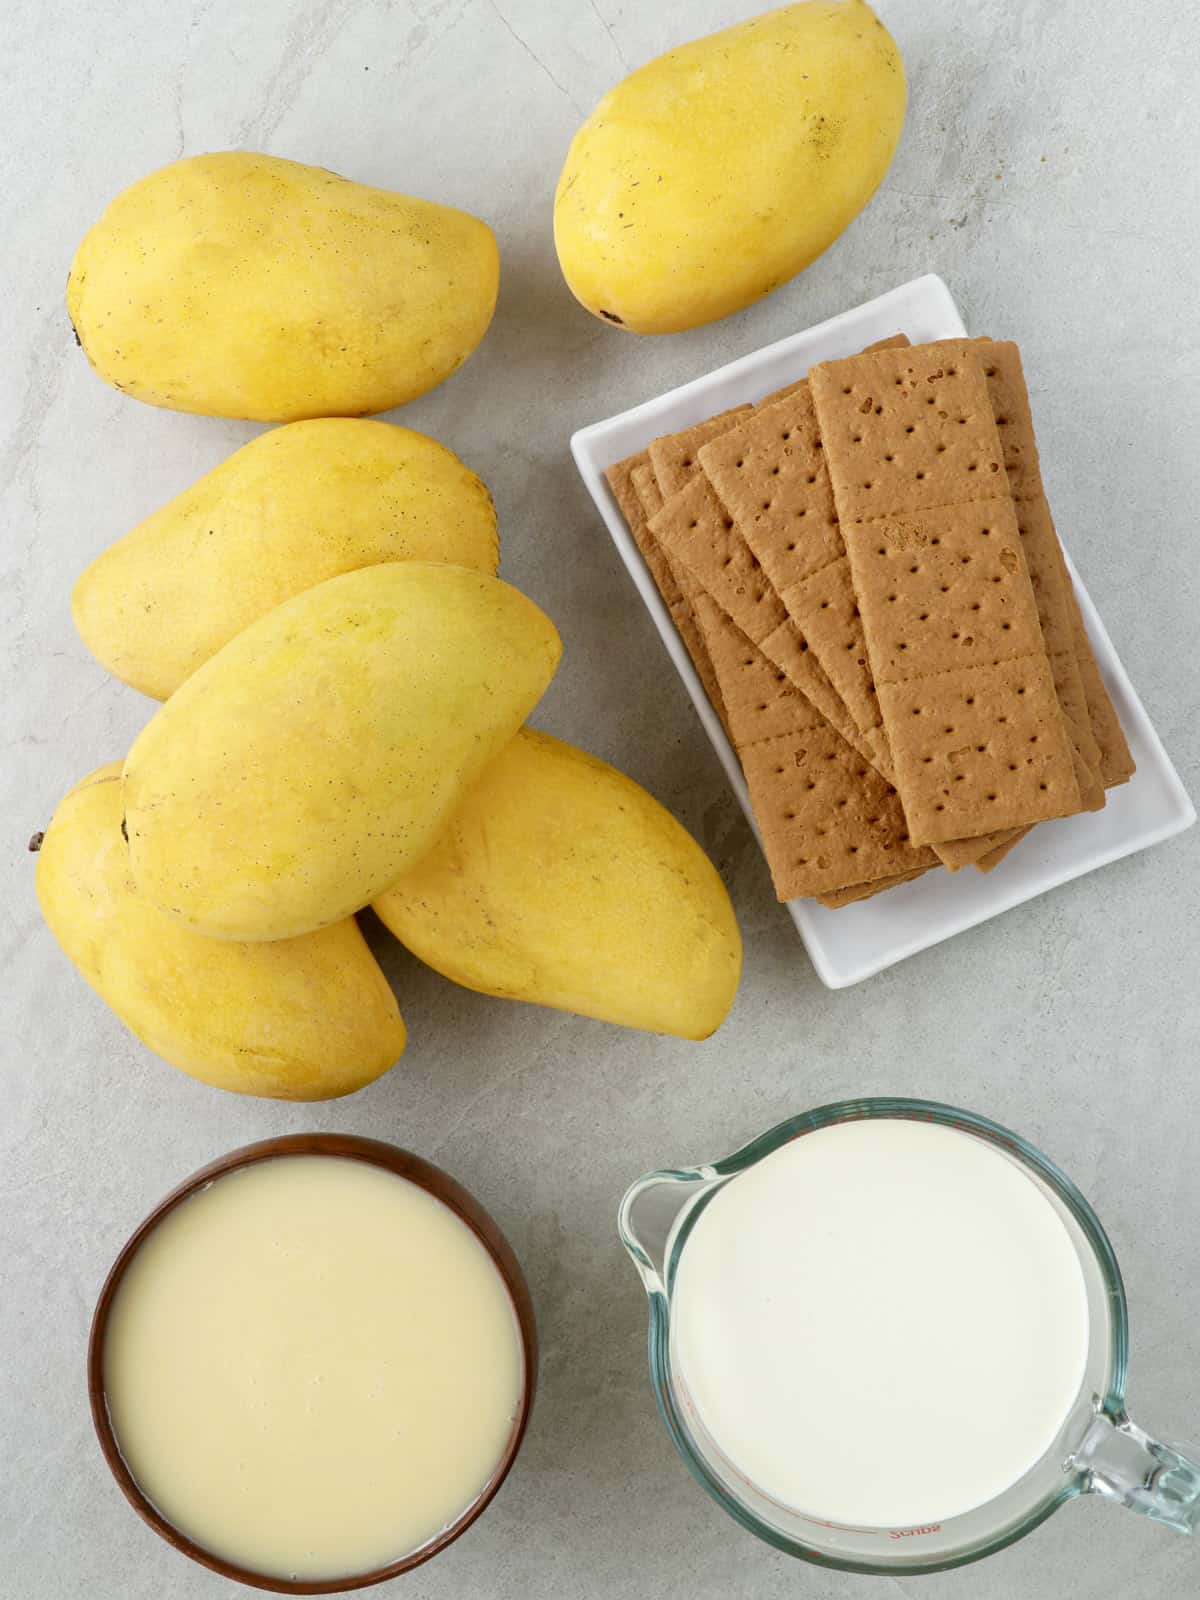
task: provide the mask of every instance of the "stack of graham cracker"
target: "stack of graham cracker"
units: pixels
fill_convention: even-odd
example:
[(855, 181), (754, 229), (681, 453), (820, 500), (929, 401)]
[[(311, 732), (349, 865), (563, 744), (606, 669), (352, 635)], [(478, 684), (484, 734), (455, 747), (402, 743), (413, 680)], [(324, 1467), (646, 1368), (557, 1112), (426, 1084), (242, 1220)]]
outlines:
[(854, 357), (813, 367), (806, 380), (662, 439), (607, 470), (610, 485), (715, 708), (739, 754), (778, 896), (844, 906), (937, 867), (993, 869), (1036, 822), (1104, 807), (1106, 789), (1129, 779), (1135, 765), (1095, 662), (1044, 493), (1025, 381), (1016, 345), (977, 338), (914, 346), (898, 335)]

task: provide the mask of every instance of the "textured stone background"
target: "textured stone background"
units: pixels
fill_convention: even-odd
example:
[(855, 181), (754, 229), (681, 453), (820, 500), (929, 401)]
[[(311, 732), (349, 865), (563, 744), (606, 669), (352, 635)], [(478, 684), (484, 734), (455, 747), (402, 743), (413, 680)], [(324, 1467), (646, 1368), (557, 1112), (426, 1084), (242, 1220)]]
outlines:
[[(1198, 760), (1196, 505), (1200, 505), (1197, 148), (1200, 54), (1195, 13), (1160, 0), (1120, 12), (1095, 0), (880, 0), (911, 74), (909, 125), (884, 189), (842, 240), (798, 281), (725, 324), (654, 342), (620, 335), (584, 316), (559, 280), (549, 231), (553, 182), (576, 123), (628, 66), (759, 9), (751, 0), (263, 0), (263, 4), (28, 1), (6, 17), (0, 229), (5, 245), (1, 628), (5, 660), (1, 926), (5, 1064), (0, 1082), (0, 1591), (1, 1600), (206, 1600), (232, 1590), (161, 1545), (124, 1507), (92, 1440), (81, 1371), (90, 1309), (105, 1269), (136, 1220), (177, 1179), (222, 1150), (274, 1132), (329, 1127), (394, 1138), (451, 1167), (494, 1210), (527, 1265), (542, 1322), (545, 1373), (529, 1439), (515, 1475), (474, 1533), (404, 1586), (423, 1600), (623, 1600), (627, 1597), (860, 1597), (884, 1585), (792, 1563), (740, 1532), (692, 1485), (658, 1423), (644, 1371), (642, 1293), (614, 1238), (614, 1207), (627, 1182), (649, 1167), (716, 1156), (792, 1111), (852, 1092), (910, 1092), (966, 1103), (1026, 1132), (1074, 1174), (1104, 1216), (1124, 1265), (1133, 1308), (1132, 1410), (1148, 1425), (1200, 1441), (1198, 832), (1062, 889), (855, 989), (827, 994), (815, 980), (697, 722), (569, 461), (569, 431), (930, 269), (944, 274), (972, 329), (1022, 341), (1056, 515), (1130, 673), (1192, 792)], [(155, 411), (102, 386), (73, 345), (61, 299), (77, 240), (118, 188), (179, 154), (233, 146), (256, 147), (469, 208), (497, 229), (505, 275), (493, 332), (465, 370), (402, 417), (457, 449), (491, 486), (501, 510), (505, 572), (561, 624), (566, 660), (537, 721), (624, 767), (681, 816), (720, 862), (746, 932), (746, 978), (732, 1019), (711, 1043), (689, 1046), (461, 993), (387, 949), (413, 1042), (399, 1069), (349, 1102), (306, 1109), (221, 1095), (172, 1072), (127, 1035), (69, 967), (38, 919), (25, 840), (79, 775), (122, 754), (151, 708), (91, 662), (69, 625), (69, 587), (88, 558), (252, 434), (251, 426)], [(947, 1600), (1157, 1600), (1200, 1590), (1200, 1548), (1088, 1501), (983, 1566), (898, 1587)]]

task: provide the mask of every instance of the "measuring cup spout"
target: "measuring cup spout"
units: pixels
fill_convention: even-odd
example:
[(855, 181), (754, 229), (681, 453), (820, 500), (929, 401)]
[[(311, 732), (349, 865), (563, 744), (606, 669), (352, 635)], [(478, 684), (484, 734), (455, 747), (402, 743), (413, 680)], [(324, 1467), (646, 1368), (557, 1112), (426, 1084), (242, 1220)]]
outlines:
[(1071, 1462), (1087, 1475), (1086, 1492), (1093, 1492), (1184, 1534), (1200, 1533), (1200, 1452), (1189, 1451), (1155, 1440), (1124, 1414), (1112, 1416), (1099, 1412)]
[(693, 1168), (681, 1171), (662, 1171), (651, 1173), (634, 1183), (625, 1194), (619, 1210), (618, 1224), (621, 1241), (638, 1271), (648, 1294), (666, 1296), (666, 1260), (668, 1240), (679, 1217), (702, 1193), (721, 1180), (711, 1169)]

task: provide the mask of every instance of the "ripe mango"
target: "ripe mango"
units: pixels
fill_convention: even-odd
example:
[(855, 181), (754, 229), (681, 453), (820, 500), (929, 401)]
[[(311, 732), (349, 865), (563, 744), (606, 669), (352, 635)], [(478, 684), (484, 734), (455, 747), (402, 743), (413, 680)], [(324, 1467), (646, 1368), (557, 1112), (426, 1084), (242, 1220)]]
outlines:
[(459, 210), (350, 181), (327, 170), (252, 152), (232, 151), (190, 157), (154, 171), (116, 196), (79, 247), (68, 278), (66, 307), (91, 365), (105, 381), (143, 401), (168, 409), (266, 421), (374, 413), (402, 404), (431, 389), (464, 363), (488, 330), (498, 291), (499, 262), (495, 239), (486, 224)]
[(657, 801), (625, 775), (573, 746), (526, 728), (495, 758), (463, 801), (432, 853), (373, 902), (373, 909), (399, 940), (425, 963), (466, 988), (690, 1039), (704, 1039), (722, 1023), (738, 990), (742, 950), (736, 919), (721, 879), (699, 845)]
[(69, 792), (59, 806), (41, 844), (37, 865), (37, 892), (44, 918), (66, 955), (121, 1021), (154, 1052), (199, 1081), (233, 1092), (293, 1100), (320, 1100), (354, 1092), (389, 1069), (405, 1049), (405, 1028), (394, 997), (353, 918), (286, 942), (249, 944), (201, 937), (154, 907), (135, 891), (122, 832), (121, 762), (98, 769)]
[(195, 672), (157, 712), (132, 745), (124, 767), (124, 808), (132, 875), (140, 893), (199, 932), (240, 940), (285, 939), (331, 924), (361, 908), (430, 851), (450, 816), (487, 763), (512, 738), (551, 680), (562, 648), (554, 626), (532, 602), (496, 577), (456, 566), (404, 561), (373, 566), (331, 578), (260, 617)]
[(106, 550), (80, 575), (71, 606), (78, 631), (97, 659), (123, 681), (155, 698), (165, 699), (208, 658), (251, 622), (291, 597), (338, 573), (390, 560), (441, 561), (495, 574), (499, 553), (494, 505), (484, 484), (449, 449), (417, 432), (382, 422), (336, 418), (295, 423), (260, 434)]
[(665, 333), (695, 327), (738, 311), (793, 277), (826, 249), (866, 204), (887, 171), (901, 131), (906, 99), (904, 69), (893, 39), (863, 0), (801, 0), (671, 51), (635, 71), (602, 99), (570, 145), (555, 197), (554, 230), (560, 265), (574, 296), (598, 318), (641, 333)]

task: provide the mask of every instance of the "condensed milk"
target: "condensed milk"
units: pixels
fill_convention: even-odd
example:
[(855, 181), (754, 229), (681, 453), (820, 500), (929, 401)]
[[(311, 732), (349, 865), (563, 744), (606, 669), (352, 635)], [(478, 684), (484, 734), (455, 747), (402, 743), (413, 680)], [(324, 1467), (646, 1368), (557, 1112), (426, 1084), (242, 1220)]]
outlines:
[(150, 1231), (125, 1269), (111, 1305), (103, 1346), (103, 1383), (113, 1434), (132, 1477), (165, 1519), (203, 1549), (252, 1572), (275, 1578), (310, 1580), (364, 1574), (404, 1557), (455, 1523), (482, 1494), (507, 1449), (523, 1399), (524, 1355), (516, 1312), (496, 1263), (470, 1227), (423, 1187), (368, 1162), (325, 1155), (288, 1155), (232, 1170), (181, 1202)]

